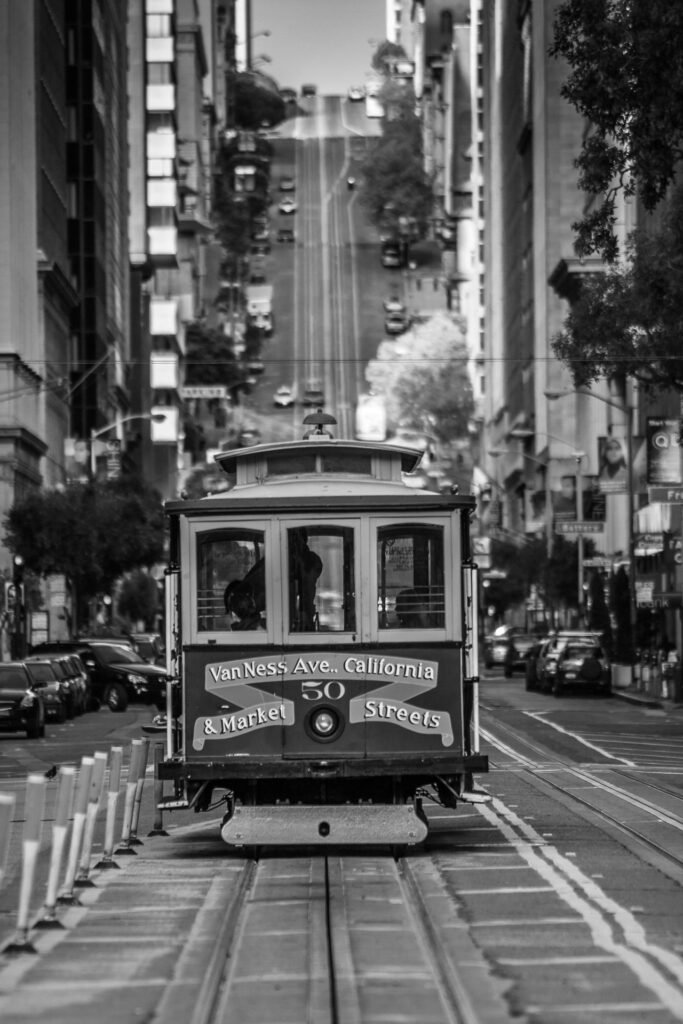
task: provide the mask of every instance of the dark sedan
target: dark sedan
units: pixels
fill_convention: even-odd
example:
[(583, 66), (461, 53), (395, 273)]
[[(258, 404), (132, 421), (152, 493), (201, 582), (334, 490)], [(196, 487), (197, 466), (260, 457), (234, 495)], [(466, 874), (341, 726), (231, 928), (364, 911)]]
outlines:
[(602, 647), (593, 643), (576, 642), (568, 644), (559, 655), (557, 669), (552, 687), (552, 693), (558, 697), (567, 689), (578, 687), (582, 688), (589, 687), (605, 695), (609, 695), (611, 691), (611, 667)]
[(161, 708), (165, 707), (166, 673), (162, 666), (151, 665), (134, 652), (130, 645), (112, 640), (94, 640), (54, 642), (37, 645), (33, 650), (33, 654), (78, 653), (90, 676), (92, 696), (115, 712), (124, 712), (129, 703), (151, 704)]
[(58, 723), (64, 723), (69, 715), (70, 696), (62, 680), (57, 677), (53, 663), (48, 659), (38, 659), (28, 658), (25, 663), (28, 672), (31, 679), (33, 689), (40, 691), (40, 695), (44, 703), (46, 720), (52, 720)]
[(32, 739), (45, 736), (45, 709), (43, 699), (34, 686), (24, 662), (2, 662), (0, 666), (0, 730), (12, 732), (25, 731), (27, 738)]
[(508, 638), (503, 664), (504, 677), (511, 677), (515, 671), (525, 672), (528, 660), (531, 655), (535, 654), (539, 647), (541, 642), (538, 636), (530, 634), (516, 634)]

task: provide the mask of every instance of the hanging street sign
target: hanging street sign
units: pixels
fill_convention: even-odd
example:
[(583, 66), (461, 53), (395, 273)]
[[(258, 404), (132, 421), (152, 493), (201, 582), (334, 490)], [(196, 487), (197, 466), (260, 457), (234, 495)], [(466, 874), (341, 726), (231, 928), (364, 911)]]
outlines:
[(182, 399), (213, 399), (211, 398), (223, 399), (227, 398), (227, 387), (223, 385), (206, 385), (202, 386), (183, 386), (179, 389)]
[(555, 524), (555, 532), (562, 534), (572, 534), (577, 535), (602, 533), (605, 523), (588, 521), (560, 521)]
[(683, 504), (683, 487), (676, 485), (668, 486), (648, 486), (648, 497), (650, 503), (679, 504)]

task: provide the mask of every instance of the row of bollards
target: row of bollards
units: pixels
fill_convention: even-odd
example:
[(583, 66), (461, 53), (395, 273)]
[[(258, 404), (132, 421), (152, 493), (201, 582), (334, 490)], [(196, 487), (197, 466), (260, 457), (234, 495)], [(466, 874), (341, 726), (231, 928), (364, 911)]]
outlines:
[[(135, 855), (135, 846), (142, 844), (137, 834), (150, 742), (146, 739), (132, 739), (119, 845), (115, 844), (116, 822), (121, 786), (123, 747), (112, 747), (109, 756), (102, 752), (82, 758), (79, 771), (70, 766), (62, 766), (57, 775), (57, 790), (45, 897), (41, 915), (33, 924), (35, 929), (64, 928), (57, 915), (57, 905), (76, 906), (81, 905), (76, 889), (95, 885), (90, 876), (93, 848), (99, 812), (105, 805), (105, 818), (102, 857), (94, 866), (98, 870), (118, 869), (115, 857)], [(42, 774), (30, 774), (27, 780), (22, 847), (22, 865), (16, 935), (0, 952), (8, 954), (37, 951), (30, 940), (30, 914), (44, 813), (47, 778)], [(14, 795), (0, 793), (0, 887), (4, 877), (8, 854), (10, 829), (15, 803)], [(155, 819), (150, 835), (165, 835), (160, 808), (163, 785), (155, 781)], [(161, 744), (154, 744), (155, 764), (163, 756)], [(65, 854), (66, 866), (62, 877)]]

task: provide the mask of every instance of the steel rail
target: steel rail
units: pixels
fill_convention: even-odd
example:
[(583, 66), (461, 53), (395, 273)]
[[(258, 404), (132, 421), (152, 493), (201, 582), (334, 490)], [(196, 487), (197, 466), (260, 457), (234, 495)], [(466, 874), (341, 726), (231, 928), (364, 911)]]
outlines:
[[(636, 840), (678, 869), (683, 869), (683, 852), (679, 856), (671, 848), (660, 843), (602, 808), (597, 808), (588, 800), (568, 790), (559, 783), (554, 782), (547, 765), (540, 767), (505, 744), (505, 752), (519, 763), (522, 772), (527, 773), (539, 786), (560, 794), (565, 807), (572, 803), (589, 810), (592, 816), (622, 834)], [(660, 807), (600, 778), (586, 769), (579, 768), (557, 758), (553, 766), (583, 782), (588, 782), (596, 789), (622, 800), (652, 816), (652, 818), (679, 831), (683, 831), (683, 818), (669, 812)], [(517, 735), (515, 731), (506, 726), (504, 730), (540, 754), (545, 752), (532, 743)], [(486, 738), (495, 748), (497, 739), (486, 729)], [(617, 770), (607, 763), (604, 768), (611, 771)]]

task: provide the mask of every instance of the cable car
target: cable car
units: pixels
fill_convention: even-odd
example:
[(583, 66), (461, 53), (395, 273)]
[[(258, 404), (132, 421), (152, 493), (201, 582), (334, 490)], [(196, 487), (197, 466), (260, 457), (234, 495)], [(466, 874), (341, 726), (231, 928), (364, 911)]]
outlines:
[(475, 498), (415, 489), (405, 483), (421, 462), (422, 453), (398, 444), (334, 438), (335, 418), (319, 409), (305, 417), (306, 435), (300, 440), (265, 443), (217, 453), (214, 459), (228, 480), (228, 490), (199, 499), (167, 502), (171, 541), (166, 580), (166, 645), (169, 675), (165, 758), (156, 766), (160, 782), (173, 784), (173, 795), (163, 796), (162, 808), (224, 809), (221, 836), (232, 847), (350, 844), (408, 846), (424, 841), (429, 829), (426, 800), (447, 806), (489, 799), (473, 782), (475, 773), (487, 771), (487, 759), (478, 750), (477, 570), (471, 557), (470, 528)]

